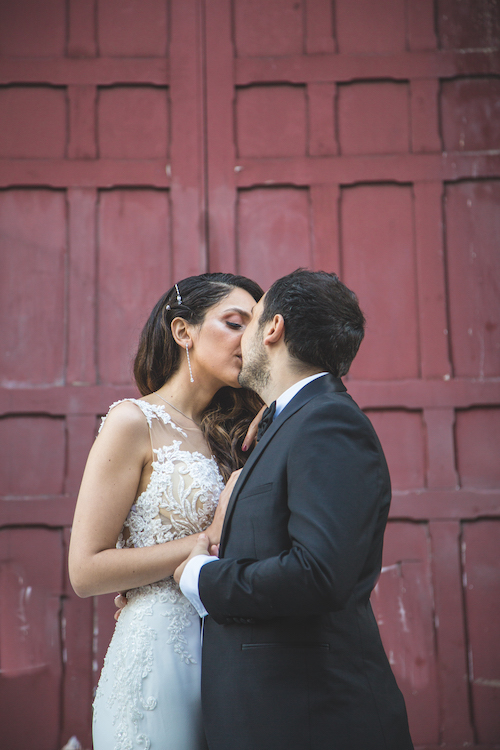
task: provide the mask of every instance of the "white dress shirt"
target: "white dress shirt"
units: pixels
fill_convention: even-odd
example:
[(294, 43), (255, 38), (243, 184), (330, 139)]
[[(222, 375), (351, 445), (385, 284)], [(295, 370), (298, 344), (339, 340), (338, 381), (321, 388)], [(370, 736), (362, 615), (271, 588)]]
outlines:
[[(219, 558), (215, 556), (197, 555), (188, 562), (184, 570), (179, 583), (182, 592), (195, 608), (201, 617), (205, 617), (208, 613), (201, 600), (199, 594), (199, 577), (201, 568), (206, 564), (218, 561)], [(321, 372), (303, 379), (294, 384), (278, 397), (276, 401), (276, 408), (273, 421), (298, 392), (306, 385), (314, 380), (329, 373)]]

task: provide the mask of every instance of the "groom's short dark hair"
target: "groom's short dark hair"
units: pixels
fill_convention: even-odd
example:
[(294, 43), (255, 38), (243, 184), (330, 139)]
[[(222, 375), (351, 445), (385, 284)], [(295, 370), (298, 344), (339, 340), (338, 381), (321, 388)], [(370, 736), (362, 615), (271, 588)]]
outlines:
[(346, 375), (363, 339), (365, 320), (357, 299), (356, 295), (341, 282), (336, 274), (321, 271), (315, 272), (304, 269), (297, 270), (277, 280), (266, 293), (259, 326), (271, 321), (276, 314), (281, 314), (285, 322), (285, 341), (290, 355), (302, 363), (320, 368), (338, 377)]

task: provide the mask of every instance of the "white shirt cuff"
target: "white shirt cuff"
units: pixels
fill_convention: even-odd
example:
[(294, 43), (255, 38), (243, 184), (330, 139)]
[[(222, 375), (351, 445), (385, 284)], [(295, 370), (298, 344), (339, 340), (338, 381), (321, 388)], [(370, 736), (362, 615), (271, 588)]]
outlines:
[(205, 564), (216, 561), (220, 558), (215, 556), (197, 555), (188, 562), (184, 570), (179, 583), (180, 588), (182, 592), (194, 607), (201, 618), (209, 614), (201, 600), (199, 594), (199, 577), (201, 569)]

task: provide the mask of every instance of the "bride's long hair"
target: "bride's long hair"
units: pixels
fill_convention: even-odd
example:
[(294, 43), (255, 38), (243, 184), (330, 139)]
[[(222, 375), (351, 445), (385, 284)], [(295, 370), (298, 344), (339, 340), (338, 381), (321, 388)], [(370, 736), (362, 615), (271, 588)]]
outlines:
[[(208, 273), (189, 277), (176, 283), (183, 303), (178, 303), (176, 286), (172, 287), (159, 299), (143, 329), (134, 363), (134, 376), (140, 392), (144, 397), (160, 389), (176, 371), (180, 363), (180, 348), (172, 336), (171, 321), (178, 316), (193, 325), (201, 325), (208, 310), (223, 299), (236, 287), (247, 291), (258, 303), (264, 292), (257, 283), (243, 276), (226, 273)], [(226, 386), (219, 390), (203, 413), (201, 427), (209, 447), (217, 462), (223, 478), (227, 481), (231, 473), (243, 466), (250, 453), (241, 451), (242, 442), (250, 423), (263, 404), (259, 396), (251, 390)]]

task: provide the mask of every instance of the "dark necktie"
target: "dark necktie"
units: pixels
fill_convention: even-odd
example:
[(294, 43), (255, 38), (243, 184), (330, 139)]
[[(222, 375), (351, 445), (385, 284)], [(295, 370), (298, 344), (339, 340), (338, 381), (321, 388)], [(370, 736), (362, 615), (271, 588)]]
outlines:
[(265, 409), (258, 427), (257, 440), (258, 441), (260, 440), (265, 432), (272, 423), (273, 419), (276, 409), (276, 401), (273, 401), (270, 406)]

